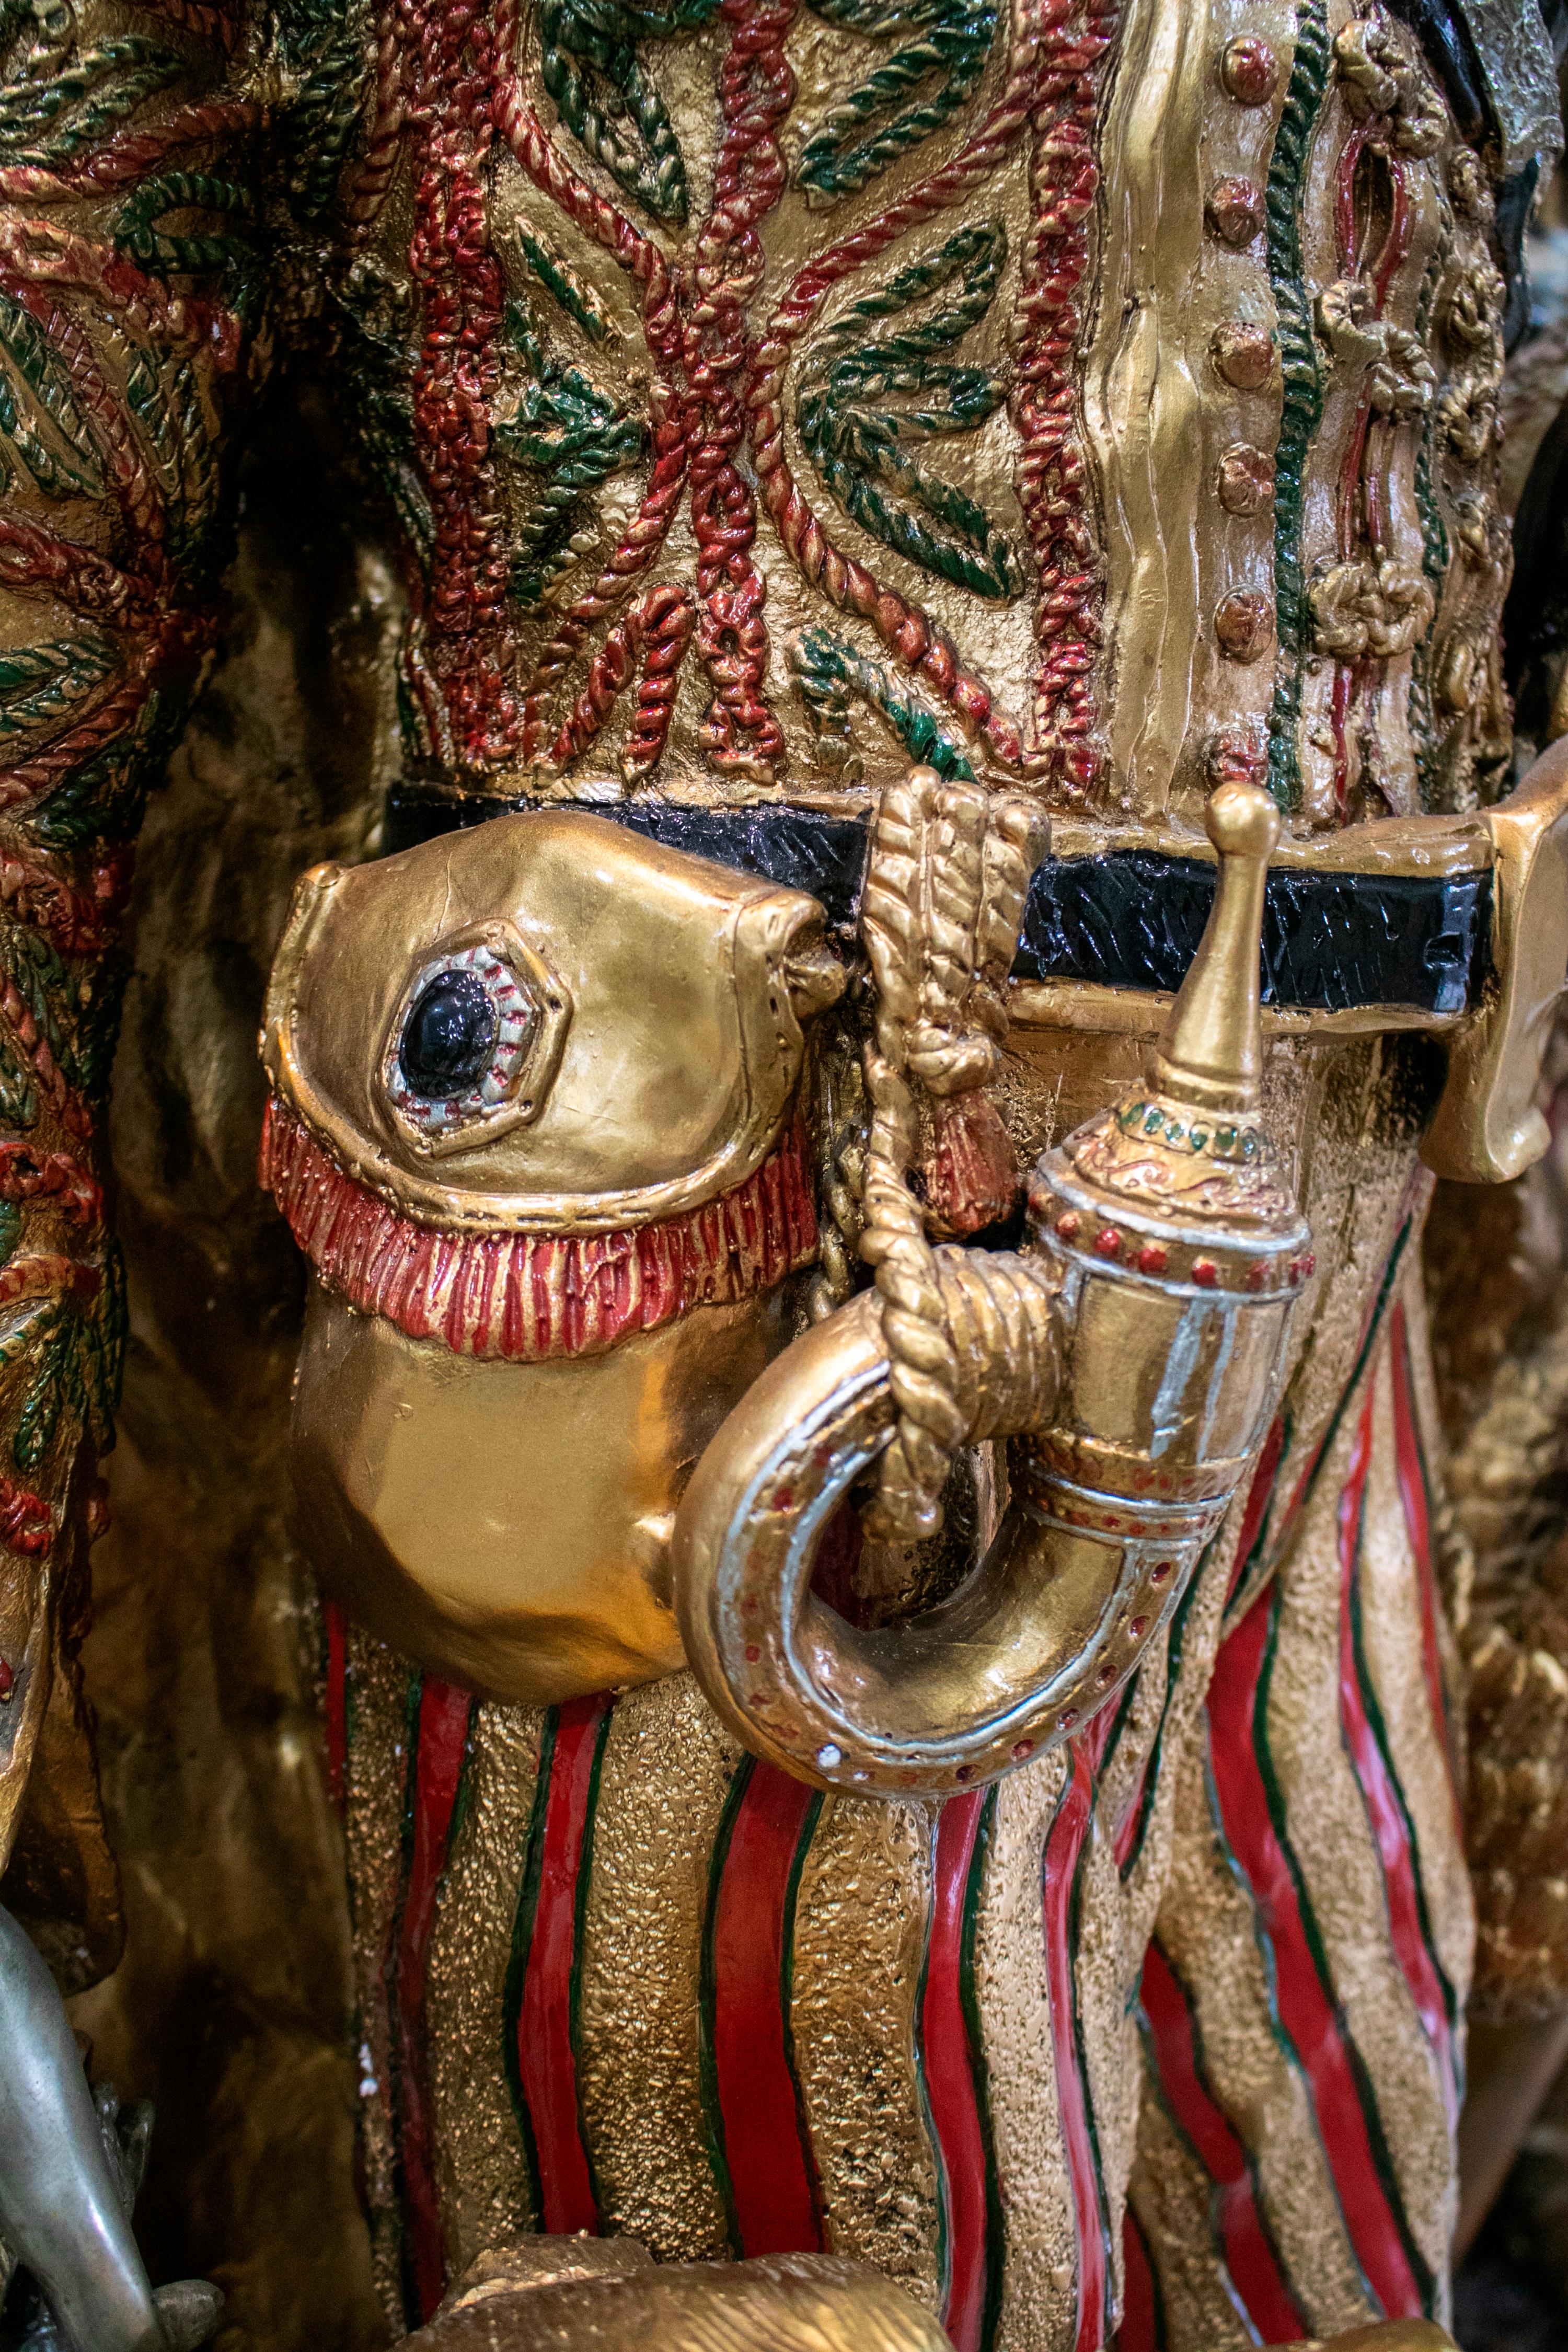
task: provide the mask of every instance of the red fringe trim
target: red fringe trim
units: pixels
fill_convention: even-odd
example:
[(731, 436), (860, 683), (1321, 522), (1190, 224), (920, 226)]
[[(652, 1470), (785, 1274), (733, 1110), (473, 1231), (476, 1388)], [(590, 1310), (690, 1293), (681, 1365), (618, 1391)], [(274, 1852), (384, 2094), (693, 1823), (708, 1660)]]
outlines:
[(773, 1286), (816, 1255), (817, 1235), (801, 1123), (794, 1122), (777, 1149), (748, 1180), (708, 1204), (661, 1223), (601, 1234), (467, 1234), (419, 1225), (343, 1173), (291, 1112), (273, 1097), (265, 1114), (258, 1174), (323, 1283), (364, 1312), (382, 1316), (413, 1339), (437, 1340), (460, 1355), (525, 1361), (582, 1355), (670, 1321), (700, 1306), (731, 1304)]

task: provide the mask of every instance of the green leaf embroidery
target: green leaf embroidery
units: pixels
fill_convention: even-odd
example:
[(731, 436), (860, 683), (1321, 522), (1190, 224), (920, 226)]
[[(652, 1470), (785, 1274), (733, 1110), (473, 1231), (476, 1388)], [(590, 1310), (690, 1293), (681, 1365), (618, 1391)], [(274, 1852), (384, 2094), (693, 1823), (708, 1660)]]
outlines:
[(528, 267), (558, 304), (595, 342), (602, 342), (607, 335), (609, 323), (603, 301), (594, 288), (578, 274), (549, 241), (526, 226), (518, 227), (518, 243)]
[(850, 713), (855, 701), (863, 702), (887, 721), (909, 758), (932, 766), (942, 778), (974, 781), (966, 745), (900, 687), (887, 666), (865, 656), (821, 626), (805, 632), (789, 648), (789, 658), (817, 741), (822, 764), (845, 783), (857, 780), (859, 766), (851, 743)]
[(358, 449), (373, 486), (388, 500), (399, 527), (422, 569), (427, 568), (436, 539), (434, 518), (418, 464), (413, 410), (408, 387), (414, 366), (414, 331), (409, 292), (372, 259), (358, 261), (337, 289), (343, 363), (339, 373), (353, 405)]
[(36, 47), (23, 65), (22, 78), (0, 89), (0, 162), (54, 170), (71, 163), (132, 114), (144, 101), (179, 79), (185, 68), (169, 50), (141, 35), (112, 37), (71, 57), (49, 46)]
[(508, 310), (508, 331), (528, 370), (512, 415), (496, 420), (491, 436), (499, 453), (538, 472), (542, 488), (516, 539), (509, 580), (513, 597), (525, 607), (536, 604), (574, 558), (570, 543), (584, 494), (640, 455), (647, 434), (642, 420), (617, 410), (611, 396), (577, 368), (561, 366), (544, 352), (521, 306), (514, 304)]
[(374, 61), (368, 10), (362, 0), (286, 0), (279, 16), (279, 60), (299, 82), (279, 113), (279, 142), (284, 163), (283, 179), (290, 211), (301, 222), (321, 220), (331, 208), (341, 175), (362, 124)]
[(12, 1438), (11, 1455), (19, 1469), (34, 1472), (53, 1445), (64, 1415), (103, 1453), (112, 1445), (114, 1410), (120, 1389), (126, 1325), (123, 1266), (118, 1248), (110, 1241), (100, 1268), (100, 1279), (93, 1296), (84, 1298), (74, 1291), (32, 1303), (0, 1340), (0, 1370), (26, 1360), (30, 1375)]
[(205, 173), (173, 172), (142, 183), (121, 210), (112, 227), (115, 248), (152, 274), (222, 278), (237, 310), (247, 311), (258, 288), (257, 256), (250, 243), (237, 235), (190, 230), (172, 231), (158, 226), (168, 215), (195, 212), (254, 219), (257, 205), (249, 192), (233, 182)]
[[(1002, 378), (987, 367), (934, 363), (934, 355), (952, 350), (991, 308), (1006, 252), (1004, 225), (996, 219), (960, 231), (931, 257), (912, 264), (853, 306), (822, 341), (802, 375), (797, 405), (797, 429), (820, 477), (860, 525), (887, 546), (932, 572), (989, 598), (1010, 599), (1020, 593), (1019, 563), (1008, 541), (968, 493), (921, 467), (914, 453), (934, 439), (977, 430), (1005, 397)], [(874, 320), (898, 317), (956, 282), (957, 292), (920, 323), (882, 340), (855, 341)], [(911, 405), (888, 405), (896, 395), (911, 395)]]
[(885, 40), (907, 34), (913, 36), (809, 131), (795, 176), (815, 204), (826, 204), (856, 191), (942, 125), (966, 100), (982, 76), (994, 40), (997, 18), (996, 0), (813, 0), (814, 13), (829, 24)]
[(0, 655), (0, 745), (12, 757), (19, 739), (45, 729), (56, 731), (117, 667), (117, 652), (108, 641), (86, 633), (32, 647), (12, 648)]
[(671, 0), (664, 6), (635, 5), (635, 0), (541, 0), (539, 16), (543, 84), (573, 134), (624, 191), (662, 222), (683, 226), (689, 215), (685, 162), (661, 94), (637, 58), (635, 44), (640, 39), (664, 40), (709, 22), (719, 0)]
[[(108, 486), (96, 436), (79, 402), (66, 365), (31, 314), (9, 295), (0, 293), (0, 358), (4, 384), (0, 429), (44, 494), (51, 497), (101, 496)], [(50, 450), (23, 411), (23, 389), (36, 403), (70, 454), (66, 458)]]

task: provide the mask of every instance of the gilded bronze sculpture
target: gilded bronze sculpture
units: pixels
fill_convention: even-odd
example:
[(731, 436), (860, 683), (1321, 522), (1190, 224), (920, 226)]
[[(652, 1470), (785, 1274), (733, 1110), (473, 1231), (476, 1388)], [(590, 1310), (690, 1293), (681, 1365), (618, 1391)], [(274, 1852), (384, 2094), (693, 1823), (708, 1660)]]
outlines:
[[(1548, 1148), (1552, 1025), (1568, 959), (1568, 726), (1548, 591), (1502, 622), (1513, 554), (1497, 466), (1526, 215), (1562, 145), (1550, 17), (1533, 0), (545, 0), (19, 1), (0, 22), (0, 1822), (57, 2159), (113, 2251), (97, 2272), (0, 2148), (0, 2222), (35, 2341), (197, 2341), (218, 2319), (211, 2290), (147, 2286), (34, 1947), (68, 1995), (109, 1976), (121, 1931), (77, 1664), (125, 1321), (103, 1134), (134, 833), (216, 646), (238, 458), (265, 380), (324, 388), (333, 456), (360, 502), (381, 626), (343, 853), (300, 877), (263, 1005), (259, 1176), (310, 1268), (289, 1448), (295, 1530), (315, 1580), (324, 1780), (347, 1864), (359, 2176), (380, 2330), (423, 2343), (952, 2344), (960, 2352), (1196, 2352), (1334, 2337), (1380, 2352), (1444, 2344), (1475, 1914), (1463, 1832), (1464, 1537), (1447, 1499), (1420, 1253), (1433, 1186), (1518, 1186)], [(1568, 2001), (1568, 1912), (1542, 1920), (1558, 1817), (1530, 1776), (1557, 1734), (1551, 1612), (1475, 1622), (1483, 1998)]]

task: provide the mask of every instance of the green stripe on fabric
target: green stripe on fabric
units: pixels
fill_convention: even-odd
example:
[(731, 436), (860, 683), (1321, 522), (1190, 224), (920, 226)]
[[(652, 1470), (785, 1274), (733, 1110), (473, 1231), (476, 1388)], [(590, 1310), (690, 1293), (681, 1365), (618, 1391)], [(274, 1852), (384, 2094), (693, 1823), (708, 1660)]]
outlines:
[(714, 2046), (717, 1986), (714, 1933), (725, 1866), (736, 1820), (756, 1762), (749, 1750), (741, 1757), (732, 1775), (710, 1853), (700, 1967), (699, 2008), (699, 2074), (708, 2158), (723, 2207), (731, 2253), (740, 2260), (742, 2247), (729, 2166)]
[(542, 1880), (545, 1827), (560, 1710), (551, 1706), (543, 1717), (534, 1793), (523, 1840), (524, 1863), (503, 1990), (502, 2057), (508, 2087), (528, 2169), (533, 2211), (536, 2217), (542, 2213), (542, 2186), (538, 2150), (521, 2072), (519, 2032), (523, 1990)]

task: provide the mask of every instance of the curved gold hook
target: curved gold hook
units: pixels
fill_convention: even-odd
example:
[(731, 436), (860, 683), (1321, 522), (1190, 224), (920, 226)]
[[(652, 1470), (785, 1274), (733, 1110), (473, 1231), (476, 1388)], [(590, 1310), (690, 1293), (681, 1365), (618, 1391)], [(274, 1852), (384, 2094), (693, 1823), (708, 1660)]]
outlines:
[(932, 1258), (958, 1375), (964, 1442), (1009, 1436), (1010, 1503), (991, 1549), (950, 1598), (910, 1622), (872, 1631), (852, 1628), (811, 1589), (816, 1556), (826, 1525), (891, 1440), (896, 1418), (884, 1299), (866, 1293), (795, 1342), (756, 1383), (709, 1446), (676, 1517), (676, 1601), (688, 1656), (711, 1702), (749, 1746), (805, 1780), (863, 1792), (942, 1794), (992, 1780), (1058, 1744), (1124, 1683), (1179, 1596), (1265, 1436), (1282, 1383), (1294, 1301), (1311, 1269), (1307, 1234), (1259, 1125), (1258, 961), (1266, 868), (1279, 821), (1266, 793), (1228, 784), (1211, 800), (1207, 823), (1221, 862), (1215, 906), (1143, 1086), (1042, 1159), (1030, 1185), (1030, 1243), (1021, 1255), (941, 1250)]

